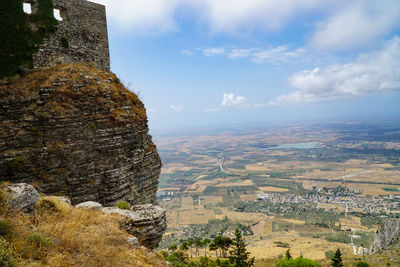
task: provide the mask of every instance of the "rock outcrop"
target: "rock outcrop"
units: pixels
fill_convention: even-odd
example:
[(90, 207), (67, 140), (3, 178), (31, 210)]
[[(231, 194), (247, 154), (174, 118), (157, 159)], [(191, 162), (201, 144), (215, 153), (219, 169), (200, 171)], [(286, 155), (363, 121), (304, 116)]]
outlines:
[(370, 253), (373, 254), (384, 251), (385, 250), (393, 248), (400, 248), (400, 220), (388, 220), (383, 222), (381, 226), (378, 229), (373, 242), (370, 249)]
[(166, 215), (165, 210), (158, 206), (156, 206), (149, 204), (144, 205), (139, 205), (133, 206), (131, 210), (125, 210), (117, 208), (107, 207), (102, 209), (103, 212), (108, 213), (116, 213), (126, 217), (126, 221), (123, 223), (122, 228), (137, 238), (139, 242), (139, 244), (152, 249), (157, 247), (163, 235), (167, 228)]
[(9, 199), (8, 202), (8, 206), (12, 209), (21, 210), (27, 213), (31, 213), (34, 211), (35, 205), (40, 199), (40, 194), (36, 191), (34, 187), (28, 184), (24, 183), (18, 183), (16, 184), (12, 184), (5, 187), (5, 189)]
[(97, 69), (91, 65), (69, 64), (37, 71), (26, 76), (6, 81), (0, 81), (0, 180), (5, 181), (30, 183), (41, 192), (46, 194), (65, 195), (70, 197), (72, 204), (88, 201), (95, 201), (112, 207), (117, 201), (124, 200), (134, 205), (155, 203), (161, 163), (157, 150), (148, 131), (146, 112), (143, 104), (136, 95), (125, 89), (116, 76), (109, 72)]

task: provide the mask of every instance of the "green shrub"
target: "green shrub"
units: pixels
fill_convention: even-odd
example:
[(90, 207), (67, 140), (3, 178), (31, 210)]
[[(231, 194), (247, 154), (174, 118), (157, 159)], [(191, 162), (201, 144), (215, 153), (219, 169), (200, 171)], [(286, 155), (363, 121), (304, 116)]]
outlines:
[(295, 259), (286, 259), (286, 258), (279, 261), (275, 266), (276, 267), (320, 267), (320, 265), (316, 262), (306, 258), (300, 257), (299, 257)]
[(25, 253), (28, 257), (39, 260), (45, 258), (49, 249), (53, 246), (53, 242), (49, 237), (44, 234), (40, 232), (33, 232), (26, 237), (27, 245), (25, 249)]
[[(32, 54), (38, 50), (39, 46), (47, 36), (55, 32), (58, 23), (53, 14), (53, 0), (38, 0), (38, 9), (36, 14), (27, 15), (23, 12), (23, 0), (2, 0), (0, 3), (0, 29), (1, 33), (0, 38), (0, 59), (0, 79), (23, 72), (23, 68), (32, 68)], [(32, 23), (35, 27), (29, 27)]]
[(358, 262), (356, 265), (356, 267), (367, 267), (370, 265), (368, 263), (364, 262), (360, 261), (362, 262)]
[(329, 250), (331, 251), (326, 251), (325, 254), (327, 259), (329, 259), (329, 260), (333, 258), (335, 254), (335, 251)]
[(18, 256), (13, 246), (4, 239), (0, 237), (0, 266), (5, 267), (15, 267), (17, 266), (17, 262)]
[(69, 41), (67, 37), (63, 36), (60, 38), (61, 45), (65, 48), (67, 48), (65, 49), (69, 48)]
[(8, 220), (1, 220), (0, 223), (0, 236), (7, 240), (11, 240), (13, 236), (15, 231), (14, 229), (14, 225)]
[(28, 244), (31, 246), (35, 248), (42, 248), (46, 249), (50, 248), (53, 244), (52, 240), (41, 232), (32, 232), (32, 233), (28, 235), (26, 239)]
[(131, 209), (131, 207), (129, 203), (125, 201), (119, 201), (116, 205), (117, 208), (129, 210)]

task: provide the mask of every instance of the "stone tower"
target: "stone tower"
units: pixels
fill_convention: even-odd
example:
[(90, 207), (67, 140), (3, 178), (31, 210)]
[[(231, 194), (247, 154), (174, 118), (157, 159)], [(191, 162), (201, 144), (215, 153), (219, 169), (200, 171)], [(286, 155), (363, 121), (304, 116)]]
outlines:
[[(88, 62), (93, 62), (98, 67), (105, 70), (110, 70), (110, 64), (109, 49), (105, 6), (83, 0), (53, 0), (54, 10), (55, 14), (59, 14), (60, 17), (55, 16), (59, 21), (56, 32), (45, 40), (37, 52), (33, 54), (33, 68), (50, 67), (57, 63)], [(30, 5), (32, 14), (37, 11), (37, 0), (25, 0), (25, 5)]]

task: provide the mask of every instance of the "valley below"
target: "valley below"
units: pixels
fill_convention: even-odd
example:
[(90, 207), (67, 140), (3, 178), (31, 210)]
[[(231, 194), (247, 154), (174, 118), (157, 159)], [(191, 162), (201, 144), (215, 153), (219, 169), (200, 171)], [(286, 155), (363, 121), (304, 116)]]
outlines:
[[(155, 138), (163, 164), (157, 196), (161, 206), (167, 210), (168, 229), (161, 244), (161, 248), (193, 238), (212, 238), (218, 235), (232, 236), (235, 228), (239, 228), (244, 234), (248, 245), (247, 249), (258, 262), (273, 258), (281, 258), (289, 247), (293, 257), (302, 256), (316, 260), (323, 260), (331, 257), (336, 249), (340, 248), (344, 255), (362, 255), (367, 253), (379, 225), (386, 219), (400, 217), (400, 123), (359, 123), (337, 122), (321, 124), (270, 126), (246, 129), (240, 127), (227, 130), (210, 129), (196, 134), (184, 133), (159, 136)], [(202, 253), (215, 257), (215, 252), (203, 249)]]

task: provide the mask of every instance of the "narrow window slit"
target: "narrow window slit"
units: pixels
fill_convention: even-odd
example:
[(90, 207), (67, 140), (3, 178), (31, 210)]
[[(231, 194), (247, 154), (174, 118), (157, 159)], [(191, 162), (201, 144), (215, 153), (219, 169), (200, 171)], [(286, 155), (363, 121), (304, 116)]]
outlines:
[(30, 3), (23, 3), (23, 9), (24, 13), (28, 14), (32, 14), (32, 8)]
[(55, 19), (59, 20), (57, 21), (61, 21), (64, 19), (61, 17), (61, 13), (59, 9), (54, 9), (54, 15)]

